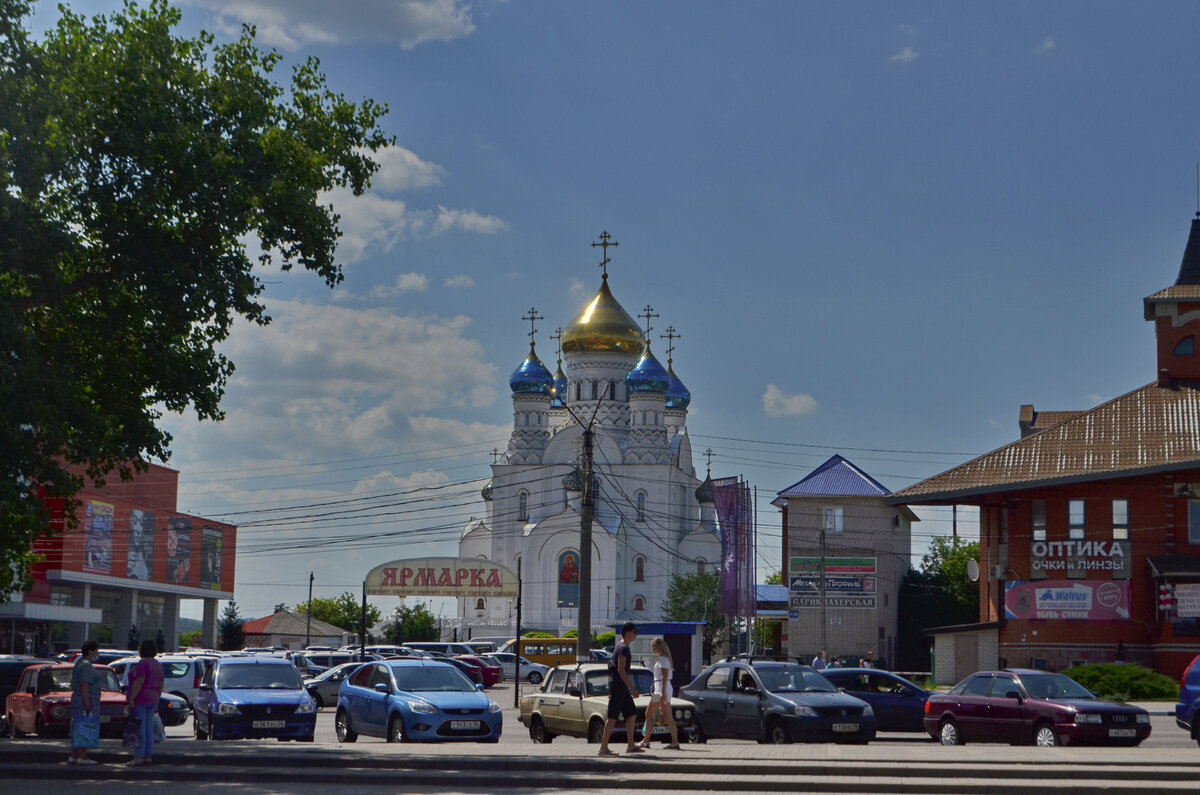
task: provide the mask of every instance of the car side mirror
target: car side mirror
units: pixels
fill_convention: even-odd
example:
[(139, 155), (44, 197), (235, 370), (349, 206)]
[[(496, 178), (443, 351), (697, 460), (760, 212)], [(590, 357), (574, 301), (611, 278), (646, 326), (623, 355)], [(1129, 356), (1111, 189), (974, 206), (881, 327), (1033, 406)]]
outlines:
[(846, 693), (847, 691), (846, 687), (838, 687), (837, 690), (842, 693)]
[(479, 683), (477, 684), (476, 685), (476, 689), (481, 692), (485, 689), (484, 685), (480, 683)]
[(1006, 691), (1005, 698), (1016, 699), (1020, 704), (1022, 700), (1019, 692), (1014, 690)]
[(376, 683), (373, 688), (375, 692), (386, 694), (390, 693), (390, 687), (385, 683)]

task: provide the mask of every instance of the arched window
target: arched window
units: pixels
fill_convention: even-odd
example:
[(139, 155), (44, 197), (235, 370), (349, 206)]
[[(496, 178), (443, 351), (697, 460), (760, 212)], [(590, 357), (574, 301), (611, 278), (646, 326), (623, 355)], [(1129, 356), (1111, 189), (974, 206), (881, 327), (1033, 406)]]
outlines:
[(636, 521), (641, 522), (645, 522), (646, 492), (642, 491), (638, 491), (636, 495)]
[(635, 582), (644, 582), (645, 557), (639, 556), (635, 560)]
[(593, 380), (591, 383), (591, 398), (595, 401), (598, 397), (598, 382)]
[(576, 382), (576, 400), (582, 400), (582, 382)]
[(481, 611), (485, 609), (485, 598), (476, 598), (476, 604), (475, 608), (477, 611)]
[(634, 611), (643, 611), (645, 608), (645, 602), (644, 597), (640, 596), (634, 597), (633, 608)]
[(519, 505), (518, 512), (518, 517), (519, 521), (525, 522), (529, 520), (528, 502), (529, 496), (528, 492), (522, 491), (518, 494)]
[(1174, 356), (1193, 356), (1195, 353), (1195, 335), (1182, 338), (1174, 348)]
[(696, 568), (697, 574), (702, 575), (705, 573), (706, 561), (702, 558), (696, 558)]

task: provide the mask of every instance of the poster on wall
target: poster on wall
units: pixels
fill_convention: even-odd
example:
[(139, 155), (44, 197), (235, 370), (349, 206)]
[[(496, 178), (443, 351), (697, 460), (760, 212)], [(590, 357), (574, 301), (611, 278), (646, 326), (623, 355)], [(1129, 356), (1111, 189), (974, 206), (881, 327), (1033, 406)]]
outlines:
[(1040, 580), (1036, 581), (1010, 581), (1005, 584), (1005, 611), (1007, 619), (1130, 620), (1130, 581)]
[(191, 520), (179, 517), (168, 518), (167, 545), (166, 578), (168, 582), (176, 584), (187, 584), (189, 580), (191, 560)]
[(561, 552), (557, 559), (557, 607), (578, 607), (579, 591), (579, 571), (578, 567), (579, 557), (577, 550), (568, 549)]
[(143, 580), (150, 580), (153, 569), (153, 561), (155, 534), (155, 515), (139, 510), (131, 510), (129, 520), (129, 544), (127, 558), (126, 577), (130, 579)]
[(83, 572), (103, 574), (107, 575), (111, 573), (114, 506), (106, 503), (91, 501), (86, 505), (85, 526), (86, 540), (83, 567)]
[(1174, 585), (1174, 592), (1176, 608), (1176, 615), (1180, 618), (1195, 618), (1200, 617), (1200, 583), (1184, 584)]
[(200, 587), (203, 589), (220, 590), (221, 584), (221, 564), (223, 533), (221, 528), (209, 526), (203, 526), (201, 536)]

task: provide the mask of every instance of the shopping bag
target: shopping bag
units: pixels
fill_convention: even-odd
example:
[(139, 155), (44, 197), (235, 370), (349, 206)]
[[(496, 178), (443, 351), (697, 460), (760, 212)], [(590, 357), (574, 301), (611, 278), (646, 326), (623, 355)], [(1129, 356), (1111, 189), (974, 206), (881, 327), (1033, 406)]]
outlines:
[(156, 713), (154, 718), (155, 722), (155, 741), (156, 743), (164, 741), (166, 739), (165, 728), (161, 716)]
[(98, 715), (84, 715), (74, 717), (72, 728), (72, 746), (76, 748), (89, 749), (98, 747), (100, 723)]
[(124, 725), (123, 740), (124, 747), (129, 748), (134, 748), (140, 743), (140, 720), (132, 711), (127, 717)]

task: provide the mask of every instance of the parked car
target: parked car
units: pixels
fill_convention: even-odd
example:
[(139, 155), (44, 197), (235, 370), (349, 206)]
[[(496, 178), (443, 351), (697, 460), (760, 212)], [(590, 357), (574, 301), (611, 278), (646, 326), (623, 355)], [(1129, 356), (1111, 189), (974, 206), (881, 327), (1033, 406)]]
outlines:
[(1069, 677), (1040, 670), (1006, 669), (1002, 671), (978, 672), (966, 678), (947, 693), (932, 693), (926, 703), (925, 730), (944, 745), (959, 745), (968, 741), (1001, 742), (1047, 746), (1087, 744), (1137, 745), (1149, 736), (1151, 729), (1149, 713), (1139, 707), (1102, 701)]
[(299, 673), (289, 660), (268, 655), (256, 655), (249, 657), (223, 657), (207, 670), (201, 683), (194, 707), (193, 723), (196, 740), (259, 738), (274, 737), (281, 740), (313, 741), (316, 720), (316, 705), (305, 689)]
[[(522, 678), (533, 684), (540, 684), (551, 669), (547, 666), (532, 662), (522, 656), (520, 663), (520, 673)], [(488, 656), (498, 660), (507, 679), (516, 679), (516, 654), (509, 652), (495, 652)]]
[[(185, 700), (190, 708), (194, 704), (200, 683), (207, 668), (214, 664), (217, 658), (195, 655), (160, 655), (156, 658), (164, 668), (164, 683), (163, 692), (175, 695)], [(129, 672), (140, 659), (137, 655), (111, 662), (110, 666), (118, 676), (123, 690), (127, 690)]]
[(315, 677), (309, 678), (304, 681), (304, 686), (319, 708), (336, 706), (342, 681), (362, 664), (358, 662), (350, 662), (339, 665), (324, 672)]
[(476, 652), (467, 643), (441, 642), (417, 641), (411, 641), (401, 644), (405, 648), (414, 649), (425, 652), (439, 652), (444, 655), (448, 656), (465, 655), (472, 655)]
[(164, 726), (177, 726), (183, 724), (191, 714), (191, 708), (187, 701), (181, 697), (166, 692), (160, 695), (158, 712)]
[(876, 717), (877, 731), (924, 732), (925, 703), (931, 693), (906, 679), (890, 672), (874, 669), (845, 668), (841, 669), (825, 669), (820, 672), (824, 677), (840, 690), (871, 705)]
[(1189, 732), (1191, 737), (1200, 745), (1200, 655), (1196, 655), (1181, 677), (1179, 700), (1175, 707), (1176, 724)]
[[(560, 735), (585, 738), (594, 743), (600, 742), (607, 713), (610, 677), (607, 664), (584, 663), (557, 667), (551, 670), (543, 685), (536, 692), (521, 697), (519, 719), (528, 728), (531, 739), (538, 743), (548, 743)], [(643, 727), (645, 713), (653, 687), (653, 673), (643, 666), (635, 665), (628, 670), (639, 695), (634, 701), (638, 714), (636, 726)], [(671, 704), (680, 737), (686, 737), (692, 730), (694, 718), (694, 705), (683, 698), (673, 698)], [(664, 725), (653, 728), (651, 736), (669, 740), (668, 728)], [(618, 722), (613, 736), (625, 740), (625, 724)]]
[[(42, 663), (26, 667), (15, 691), (7, 697), (5, 708), (9, 734), (14, 739), (32, 733), (42, 736), (62, 736), (67, 733), (70, 722), (71, 681), (73, 664)], [(121, 691), (115, 674), (108, 666), (95, 665), (100, 677), (101, 699), (100, 718), (102, 734), (119, 733), (124, 729), (126, 697)]]
[(708, 667), (679, 693), (697, 706), (697, 730), (691, 739), (698, 742), (720, 737), (751, 739), (777, 744), (794, 742), (844, 742), (867, 743), (876, 736), (876, 720), (872, 707), (864, 701), (840, 692), (818, 672), (808, 666), (776, 661), (728, 659)]
[(483, 673), (480, 667), (472, 664), (463, 660), (447, 657), (435, 656), (431, 656), (425, 659), (448, 664), (456, 668), (466, 675), (474, 684), (484, 686), (484, 680)]
[[(42, 663), (50, 663), (54, 661), (25, 655), (0, 655), (0, 705), (5, 704), (9, 695), (17, 690), (18, 684), (25, 669), (31, 665)], [(8, 733), (7, 711), (0, 708), (0, 735)]]
[(475, 655), (459, 655), (454, 658), (480, 668), (482, 682), (485, 687), (490, 687), (503, 681), (503, 669), (498, 665), (494, 665)]
[(481, 692), (479, 687), (453, 666), (440, 661), (403, 659), (364, 664), (341, 684), (334, 727), (339, 742), (354, 742), (360, 734), (383, 737), (389, 742), (422, 741), (461, 741), (498, 742), (502, 731), (502, 713), (500, 705)]
[[(307, 661), (310, 666), (318, 666), (327, 671), (343, 664), (359, 661), (359, 654), (355, 652), (347, 652), (317, 649), (311, 647), (304, 652)], [(309, 674), (314, 677), (317, 674)]]

